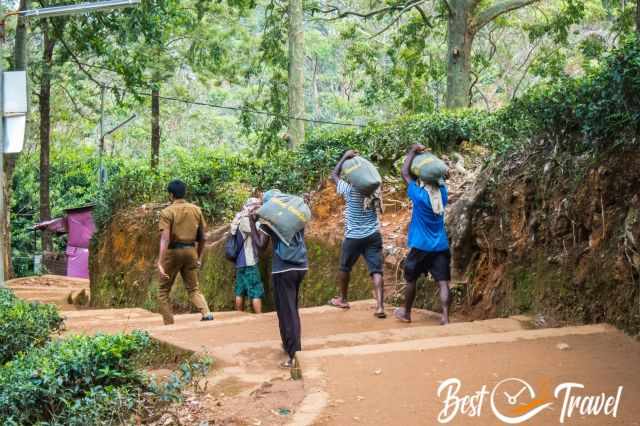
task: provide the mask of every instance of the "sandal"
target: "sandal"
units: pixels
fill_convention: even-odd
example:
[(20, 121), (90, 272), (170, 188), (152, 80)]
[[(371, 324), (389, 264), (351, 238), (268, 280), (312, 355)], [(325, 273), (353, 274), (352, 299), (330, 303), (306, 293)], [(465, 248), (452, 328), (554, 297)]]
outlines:
[(343, 301), (341, 297), (335, 296), (337, 297), (332, 298), (328, 303), (328, 305), (338, 308), (343, 309), (350, 309), (350, 307), (349, 303)]
[(289, 360), (284, 361), (279, 364), (279, 367), (283, 369), (289, 369), (293, 368), (293, 363), (291, 359), (287, 359)]
[(204, 315), (201, 319), (201, 321), (213, 321), (214, 319), (214, 317), (212, 313), (208, 313), (210, 314)]
[(385, 312), (383, 311), (381, 312), (374, 312), (373, 316), (374, 315), (377, 318), (381, 319), (385, 319), (387, 316)]
[(411, 319), (405, 315), (405, 311), (404, 308), (396, 308), (394, 311), (394, 315), (396, 318), (398, 320), (405, 323), (411, 323)]

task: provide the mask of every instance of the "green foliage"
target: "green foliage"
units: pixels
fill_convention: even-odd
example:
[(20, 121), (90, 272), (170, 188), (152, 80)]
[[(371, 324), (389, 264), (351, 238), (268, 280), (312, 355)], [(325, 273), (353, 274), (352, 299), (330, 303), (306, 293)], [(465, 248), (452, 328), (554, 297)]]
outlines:
[(29, 302), (19, 299), (8, 289), (0, 288), (0, 366), (11, 360), (18, 355), (36, 347), (40, 347), (50, 340), (50, 335), (61, 329), (63, 321), (54, 305)]
[[(64, 209), (77, 207), (94, 202), (98, 188), (98, 162), (96, 153), (92, 148), (65, 143), (57, 145), (51, 152), (50, 196), (52, 217), (62, 216)], [(32, 256), (36, 250), (32, 226), (39, 221), (39, 155), (25, 152), (19, 157), (13, 178), (11, 201), (11, 233), (12, 255), (15, 271), (18, 276), (29, 275), (32, 270)], [(133, 168), (138, 163), (117, 158), (108, 158), (104, 163), (109, 176), (119, 174), (126, 165)], [(58, 249), (64, 249), (64, 241), (56, 239)]]
[(123, 208), (151, 202), (168, 202), (166, 186), (171, 179), (182, 179), (188, 186), (187, 199), (198, 204), (207, 218), (215, 221), (229, 218), (248, 196), (248, 191), (238, 183), (240, 176), (246, 176), (250, 169), (242, 157), (223, 149), (201, 149), (189, 151), (181, 148), (176, 148), (167, 154), (172, 160), (162, 164), (159, 170), (152, 170), (147, 166), (130, 167), (122, 170), (98, 192), (94, 219), (99, 229), (107, 223), (113, 213)]
[(182, 177), (190, 186), (190, 198), (202, 205), (208, 217), (216, 221), (227, 218), (239, 207), (250, 188), (265, 190), (273, 187), (296, 193), (307, 191), (328, 175), (344, 150), (355, 149), (376, 163), (383, 173), (398, 174), (394, 166), (412, 144), (421, 143), (436, 152), (450, 151), (463, 141), (484, 145), (499, 153), (535, 137), (553, 137), (565, 144), (567, 148), (598, 149), (607, 141), (617, 138), (633, 140), (638, 131), (640, 113), (640, 48), (632, 37), (621, 48), (614, 51), (606, 58), (603, 66), (580, 78), (564, 78), (534, 87), (508, 106), (493, 113), (471, 110), (436, 112), (406, 117), (384, 124), (373, 124), (361, 129), (343, 129), (311, 132), (304, 143), (294, 150), (272, 149), (261, 158), (249, 151), (233, 153), (227, 150), (202, 150), (194, 152), (178, 149), (174, 150), (172, 166), (156, 175), (144, 169), (131, 170), (113, 180), (107, 191), (103, 193), (97, 214), (102, 224), (112, 213), (123, 206), (164, 199), (163, 186), (170, 177)]
[(637, 138), (639, 131), (638, 125), (640, 117), (640, 47), (634, 35), (624, 42), (622, 47), (611, 52), (606, 58), (603, 66), (578, 79), (563, 79), (534, 88), (505, 108), (497, 113), (503, 132), (515, 140), (536, 135), (557, 138), (569, 148), (573, 147), (581, 150), (602, 148), (606, 144), (619, 140), (626, 142), (632, 142)]
[(112, 421), (113, 416), (125, 414), (121, 408), (134, 408), (144, 384), (144, 376), (137, 370), (134, 356), (149, 347), (150, 339), (147, 333), (135, 332), (130, 335), (117, 335), (77, 336), (54, 342), (21, 355), (0, 369), (0, 415), (5, 425), (54, 424), (97, 424), (103, 421)]
[(170, 374), (166, 381), (162, 382), (151, 381), (149, 385), (149, 389), (157, 403), (164, 403), (181, 402), (183, 399), (183, 392), (186, 387), (193, 386), (197, 392), (200, 390), (200, 379), (206, 375), (213, 363), (212, 359), (208, 357), (201, 357), (186, 361), (181, 363), (175, 371)]

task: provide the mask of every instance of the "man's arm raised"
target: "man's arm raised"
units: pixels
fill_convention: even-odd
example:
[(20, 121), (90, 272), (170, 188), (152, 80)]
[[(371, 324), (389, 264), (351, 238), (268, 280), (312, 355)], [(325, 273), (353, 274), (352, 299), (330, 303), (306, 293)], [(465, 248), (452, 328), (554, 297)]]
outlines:
[(411, 165), (416, 155), (423, 152), (426, 148), (420, 144), (415, 144), (411, 146), (408, 152), (402, 167), (402, 176), (406, 184), (409, 184), (413, 179), (411, 175)]
[(340, 179), (340, 176), (343, 164), (346, 161), (357, 156), (357, 152), (353, 150), (349, 150), (344, 153), (342, 157), (332, 172), (331, 176), (333, 180), (336, 184), (337, 185)]

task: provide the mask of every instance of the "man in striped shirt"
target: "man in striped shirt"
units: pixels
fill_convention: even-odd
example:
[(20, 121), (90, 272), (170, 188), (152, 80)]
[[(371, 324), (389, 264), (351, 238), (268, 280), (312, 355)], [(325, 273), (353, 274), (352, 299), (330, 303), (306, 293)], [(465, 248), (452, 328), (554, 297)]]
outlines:
[(382, 239), (377, 211), (373, 203), (365, 207), (365, 196), (355, 188), (340, 177), (344, 162), (358, 155), (355, 151), (351, 150), (345, 152), (333, 171), (332, 177), (337, 187), (337, 192), (344, 197), (346, 205), (345, 210), (345, 238), (342, 243), (339, 276), (340, 294), (329, 301), (330, 305), (347, 310), (350, 306), (348, 302), (348, 290), (351, 270), (361, 255), (366, 261), (369, 273), (372, 278), (377, 305), (374, 315), (379, 318), (385, 318), (383, 299), (383, 272)]

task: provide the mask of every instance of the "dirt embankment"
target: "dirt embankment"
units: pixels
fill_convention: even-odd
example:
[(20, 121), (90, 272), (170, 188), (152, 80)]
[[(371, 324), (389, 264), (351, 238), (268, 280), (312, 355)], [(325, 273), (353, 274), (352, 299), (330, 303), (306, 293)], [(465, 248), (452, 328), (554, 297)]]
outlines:
[[(91, 283), (92, 305), (96, 307), (143, 307), (155, 311), (158, 279), (155, 268), (159, 239), (157, 228), (160, 210), (166, 205), (149, 204), (115, 214), (106, 230), (97, 236), (97, 243), (92, 247), (91, 266)], [(303, 306), (321, 305), (336, 294), (336, 283), (341, 242), (344, 234), (343, 223), (344, 201), (336, 194), (333, 182), (323, 182), (319, 190), (309, 194), (313, 217), (306, 234), (310, 260), (310, 269), (303, 285), (301, 300)], [(391, 296), (401, 294), (403, 288), (402, 263), (406, 253), (406, 237), (411, 214), (411, 202), (406, 198), (405, 186), (399, 177), (386, 176), (383, 184), (385, 211), (380, 220), (384, 243), (386, 295)], [(202, 290), (213, 309), (232, 309), (233, 303), (234, 267), (223, 256), (224, 226), (217, 226), (209, 233), (204, 265), (200, 277)], [(480, 148), (463, 143), (460, 153), (443, 158), (451, 165), (451, 177), (448, 183), (451, 203), (455, 202), (474, 182), (484, 151)], [(364, 262), (359, 261), (354, 270), (350, 287), (350, 299), (356, 300), (371, 297), (371, 286)], [(182, 311), (189, 310), (188, 298), (178, 280), (174, 289), (175, 308)], [(266, 255), (261, 259), (262, 275), (267, 292), (266, 308), (272, 307), (267, 267), (270, 261)]]
[[(155, 266), (157, 259), (159, 240), (158, 225), (159, 213), (164, 205), (145, 205), (135, 209), (120, 212), (113, 217), (107, 229), (98, 236), (96, 245), (92, 247), (91, 266), (91, 304), (95, 307), (141, 307), (152, 310), (157, 310), (158, 275)], [(212, 310), (233, 310), (235, 272), (234, 265), (223, 256), (226, 226), (213, 227), (209, 234), (200, 280), (201, 288)], [(334, 295), (340, 247), (334, 240), (320, 237), (310, 232), (306, 237), (311, 267), (304, 281), (300, 302), (304, 306), (314, 306), (324, 304)], [(371, 294), (369, 279), (364, 265), (357, 265), (352, 276), (351, 295), (354, 299), (368, 298)], [(178, 278), (172, 293), (175, 310), (184, 312), (191, 310), (186, 292)], [(262, 276), (266, 291), (265, 308), (270, 310), (273, 306), (268, 271), (270, 260), (267, 249), (261, 258)]]
[(464, 312), (477, 319), (528, 311), (538, 314), (539, 326), (551, 326), (563, 322), (610, 322), (634, 335), (640, 332), (640, 152), (637, 148), (616, 149), (599, 155), (564, 152), (552, 142), (538, 141), (524, 150), (505, 159), (468, 192), (467, 209), (454, 209), (459, 216), (450, 218), (450, 232), (455, 233), (454, 250), (455, 266), (467, 283), (455, 290)]

